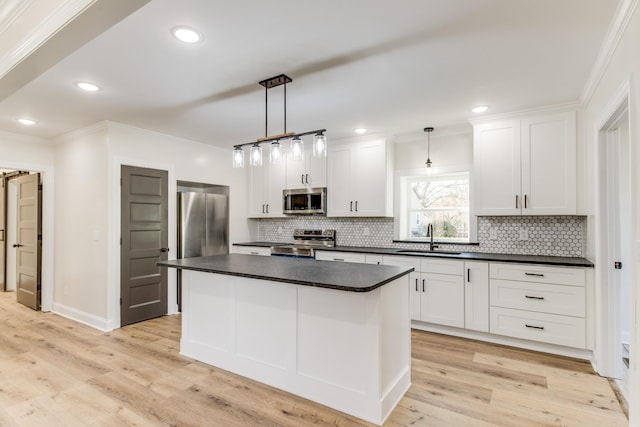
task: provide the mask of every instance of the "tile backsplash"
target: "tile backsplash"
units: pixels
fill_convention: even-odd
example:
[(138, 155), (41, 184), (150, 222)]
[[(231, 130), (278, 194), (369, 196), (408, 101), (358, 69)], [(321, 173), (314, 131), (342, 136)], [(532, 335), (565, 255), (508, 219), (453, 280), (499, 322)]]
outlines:
[[(580, 216), (523, 216), (501, 217), (478, 217), (477, 230), (478, 245), (446, 245), (446, 250), (473, 252), (517, 254), (552, 256), (579, 257), (584, 256), (586, 217)], [(336, 229), (336, 245), (343, 246), (425, 249), (426, 243), (394, 243), (394, 218), (357, 218), (291, 217), (293, 218), (260, 219), (258, 225), (258, 240), (270, 242), (293, 242), (293, 230), (297, 228), (316, 229)], [(527, 240), (520, 240), (521, 229), (525, 231)], [(491, 240), (493, 229), (495, 234)]]

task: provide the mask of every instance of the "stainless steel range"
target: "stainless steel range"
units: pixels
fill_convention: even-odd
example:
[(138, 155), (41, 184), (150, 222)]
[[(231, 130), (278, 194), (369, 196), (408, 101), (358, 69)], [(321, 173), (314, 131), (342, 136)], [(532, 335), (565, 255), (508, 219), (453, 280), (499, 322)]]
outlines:
[(329, 248), (335, 246), (335, 240), (336, 230), (330, 229), (321, 230), (299, 229), (295, 229), (293, 235), (295, 243), (291, 245), (275, 246), (271, 246), (271, 256), (278, 256), (299, 257), (314, 258), (315, 256), (314, 250), (318, 248)]

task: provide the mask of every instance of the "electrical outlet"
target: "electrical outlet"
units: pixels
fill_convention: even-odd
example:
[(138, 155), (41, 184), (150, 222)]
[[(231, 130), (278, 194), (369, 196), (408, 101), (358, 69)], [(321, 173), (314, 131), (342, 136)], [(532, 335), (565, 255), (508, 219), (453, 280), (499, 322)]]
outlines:
[(498, 232), (497, 228), (493, 227), (491, 227), (489, 233), (489, 239), (492, 240), (497, 240), (498, 238)]
[(528, 230), (524, 229), (520, 229), (519, 232), (519, 240), (521, 241), (525, 241), (529, 239)]
[(369, 236), (370, 234), (370, 229), (368, 227), (364, 227), (362, 230), (364, 236)]

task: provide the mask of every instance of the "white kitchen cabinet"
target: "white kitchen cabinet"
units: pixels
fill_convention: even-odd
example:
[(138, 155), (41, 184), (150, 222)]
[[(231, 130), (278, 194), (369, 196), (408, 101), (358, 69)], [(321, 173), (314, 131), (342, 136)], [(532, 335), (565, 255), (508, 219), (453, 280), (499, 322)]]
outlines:
[(490, 263), (490, 333), (578, 348), (587, 348), (586, 302), (585, 272), (583, 268), (560, 267), (532, 265)]
[(406, 267), (412, 267), (416, 270), (410, 275), (410, 311), (412, 320), (416, 320), (431, 323), (464, 328), (464, 294), (465, 290), (462, 276), (464, 263), (461, 261), (436, 258), (426, 259), (417, 257), (385, 256), (382, 261), (386, 265), (396, 265)]
[(329, 144), (327, 166), (327, 215), (335, 217), (357, 216), (364, 217), (373, 217), (392, 216), (392, 163), (391, 144), (382, 139), (369, 140)]
[(576, 145), (576, 116), (575, 111), (487, 123), (479, 123), (474, 126), (474, 138), (475, 214), (480, 215), (571, 215), (577, 213), (576, 196), (577, 192)]
[(231, 253), (264, 256), (271, 256), (271, 251), (270, 247), (243, 246), (238, 246), (234, 245), (231, 249)]
[(257, 218), (282, 217), (283, 197), (282, 191), (285, 187), (286, 183), (286, 166), (282, 164), (271, 165), (267, 160), (262, 166), (249, 166), (249, 188), (248, 195), (249, 217)]
[(489, 332), (489, 265), (487, 262), (465, 261), (464, 265), (465, 269), (465, 274), (464, 278), (465, 284), (465, 329), (473, 330), (483, 332)]
[(366, 259), (366, 255), (363, 253), (348, 252), (330, 251), (323, 251), (317, 250), (315, 253), (315, 260), (332, 261), (342, 262), (359, 263), (365, 263)]
[(306, 150), (304, 158), (299, 160), (294, 160), (289, 156), (287, 156), (286, 165), (286, 189), (310, 188), (327, 187), (327, 161), (326, 157), (314, 157), (311, 150)]

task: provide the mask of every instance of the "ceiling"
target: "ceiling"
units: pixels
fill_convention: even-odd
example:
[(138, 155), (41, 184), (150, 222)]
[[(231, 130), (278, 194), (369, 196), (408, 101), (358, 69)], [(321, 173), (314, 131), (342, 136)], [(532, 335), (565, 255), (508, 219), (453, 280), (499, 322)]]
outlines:
[[(491, 106), (485, 114), (494, 114), (579, 100), (617, 8), (618, 0), (321, 0), (233, 0), (138, 0), (135, 7), (115, 13), (93, 13), (93, 25), (75, 25), (91, 14), (90, 8), (72, 18), (55, 34), (66, 36), (67, 44), (43, 43), (0, 79), (0, 130), (50, 139), (105, 119), (227, 148), (265, 136), (265, 91), (258, 81), (283, 73), (294, 79), (287, 87), (287, 131), (302, 132), (326, 127), (328, 140), (354, 136), (353, 129), (363, 127), (371, 133), (394, 135), (419, 134), (424, 126), (434, 126), (436, 131), (468, 124), (472, 107), (482, 103)], [(283, 133), (283, 86), (268, 90), (269, 120), (268, 135)], [(196, 28), (204, 34), (204, 41), (190, 46), (173, 38), (169, 31), (178, 24)], [(73, 85), (81, 79), (101, 85), (102, 91), (84, 94)], [(27, 35), (35, 23), (15, 18), (9, 28)], [(16, 122), (17, 117), (30, 117), (39, 123), (28, 128)], [(132, 3), (128, 0), (108, 0), (108, 5)], [(19, 71), (30, 64), (30, 73)]]

